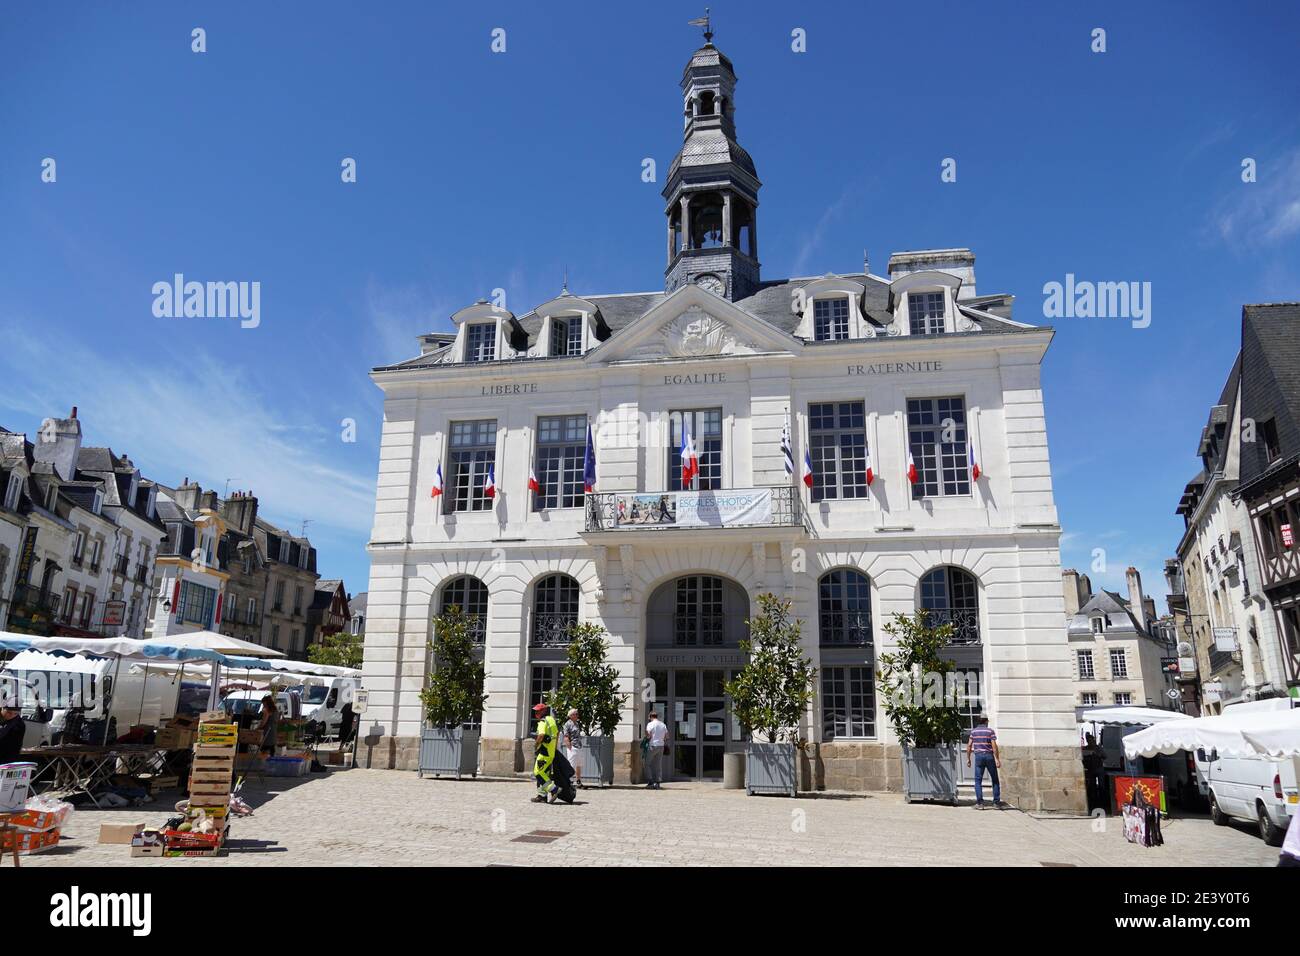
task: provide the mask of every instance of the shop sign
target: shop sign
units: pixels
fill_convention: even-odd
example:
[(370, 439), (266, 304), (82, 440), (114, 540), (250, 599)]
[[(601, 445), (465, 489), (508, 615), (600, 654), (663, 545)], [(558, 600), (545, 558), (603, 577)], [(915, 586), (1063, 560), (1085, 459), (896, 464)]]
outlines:
[(1233, 652), (1239, 649), (1238, 647), (1236, 627), (1215, 627), (1213, 630), (1213, 636), (1215, 643), (1215, 650), (1222, 652)]
[(125, 619), (126, 602), (118, 600), (111, 600), (105, 603), (102, 624), (107, 627), (118, 626), (123, 626)]

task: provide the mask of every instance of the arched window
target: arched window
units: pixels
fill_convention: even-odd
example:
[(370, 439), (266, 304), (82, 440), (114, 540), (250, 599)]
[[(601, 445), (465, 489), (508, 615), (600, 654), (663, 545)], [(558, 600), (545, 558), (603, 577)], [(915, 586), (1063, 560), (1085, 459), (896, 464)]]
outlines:
[(488, 608), (488, 588), (474, 576), (464, 575), (453, 579), (442, 587), (439, 604), (439, 612), (444, 611), (452, 606), (457, 606), (469, 617), (473, 618), (472, 632), (475, 643), (484, 643)]
[(920, 607), (929, 611), (928, 620), (931, 625), (952, 624), (954, 628), (951, 644), (978, 644), (980, 640), (979, 630), (978, 589), (976, 579), (966, 571), (953, 566), (943, 566), (930, 571), (920, 581)]
[(577, 580), (566, 574), (553, 574), (540, 579), (535, 588), (531, 639), (533, 644), (542, 646), (567, 644), (569, 640), (569, 627), (578, 621), (580, 590)]
[(872, 633), (869, 577), (856, 570), (843, 568), (829, 571), (820, 578), (818, 588), (819, 633), (821, 645), (866, 645), (872, 643)]

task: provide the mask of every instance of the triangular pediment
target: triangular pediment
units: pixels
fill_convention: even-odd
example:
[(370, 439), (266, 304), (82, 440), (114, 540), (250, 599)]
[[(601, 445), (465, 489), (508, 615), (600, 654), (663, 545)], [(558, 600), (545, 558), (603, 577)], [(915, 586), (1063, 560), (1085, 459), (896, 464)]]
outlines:
[(792, 353), (802, 348), (800, 341), (724, 299), (695, 285), (687, 285), (674, 292), (588, 355), (588, 361), (605, 363), (712, 357), (753, 354)]

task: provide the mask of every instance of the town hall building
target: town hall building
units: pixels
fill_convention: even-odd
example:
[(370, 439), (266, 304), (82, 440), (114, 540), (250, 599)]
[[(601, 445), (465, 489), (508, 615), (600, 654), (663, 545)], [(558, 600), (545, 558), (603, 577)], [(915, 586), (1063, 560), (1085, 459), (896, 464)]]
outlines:
[[(874, 674), (891, 616), (924, 608), (955, 629), (949, 655), (979, 688), (962, 699), (967, 725), (982, 712), (997, 730), (1003, 751), (1004, 798), (1026, 809), (1082, 809), (1084, 800), (1061, 584), (1058, 517), (1053, 495), (1039, 372), (1053, 331), (1011, 320), (1012, 295), (977, 293), (974, 255), (965, 248), (901, 252), (890, 257), (886, 272), (769, 279), (760, 269), (758, 172), (737, 138), (734, 66), (710, 41), (692, 55), (682, 77), (685, 140), (664, 185), (666, 261), (663, 291), (561, 294), (518, 315), (481, 300), (453, 314), (454, 332), (421, 335), (419, 356), (371, 372), (385, 397), (363, 663), (374, 766), (415, 768), (435, 616), (453, 603), (476, 615), (487, 677), (480, 761), (484, 774), (518, 774), (531, 765), (530, 707), (558, 682), (570, 622), (589, 621), (605, 627), (628, 701), (615, 737), (620, 780), (639, 780), (639, 731), (654, 708), (670, 726), (670, 780), (720, 779), (724, 753), (745, 748), (745, 733), (729, 712), (722, 685), (744, 664), (745, 623), (765, 591), (791, 599), (818, 674), (815, 699), (806, 718), (803, 787), (886, 791), (901, 786), (902, 766)], [(686, 428), (698, 453), (699, 472), (683, 487), (680, 454)], [(593, 489), (584, 488), (589, 431), (595, 460)], [(812, 488), (802, 482), (805, 457), (812, 464)]]

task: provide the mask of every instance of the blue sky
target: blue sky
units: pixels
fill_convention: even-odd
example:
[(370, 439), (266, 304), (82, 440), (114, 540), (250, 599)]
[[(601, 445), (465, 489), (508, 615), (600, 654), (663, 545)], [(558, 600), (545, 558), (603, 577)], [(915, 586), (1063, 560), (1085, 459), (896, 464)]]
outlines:
[[(382, 401), (367, 368), (414, 355), (416, 334), (448, 327), (452, 311), (502, 286), (518, 313), (558, 292), (565, 269), (579, 294), (662, 288), (662, 176), (680, 143), (679, 75), (700, 34), (685, 24), (704, 4), (165, 3), (4, 5), (0, 33), (0, 425), (33, 433), (42, 417), (79, 405), (88, 443), (111, 445), (159, 480), (254, 490), (268, 519), (296, 529), (307, 518), (323, 572), (363, 591)], [(893, 251), (967, 245), (976, 252), (979, 291), (1015, 293), (1017, 319), (1042, 323), (1043, 283), (1065, 278), (1152, 283), (1152, 325), (1141, 330), (1120, 319), (1062, 319), (1043, 372), (1065, 564), (1087, 568), (1094, 548), (1105, 548), (1109, 572), (1093, 581), (1120, 588), (1125, 565), (1136, 564), (1163, 608), (1161, 566), (1182, 533), (1173, 507), (1197, 465), (1196, 439), (1238, 347), (1241, 304), (1300, 298), (1300, 73), (1294, 66), (1300, 14), (1292, 3), (1069, 3), (785, 4), (712, 1), (717, 43), (738, 69), (737, 128), (764, 181), (759, 227), (764, 277), (858, 271), (865, 247), (878, 274)], [(155, 318), (150, 288), (179, 271), (191, 279), (260, 281), (261, 326), (243, 330), (235, 320)], [(342, 158), (358, 160), (358, 183), (340, 183)], [(658, 161), (660, 183), (641, 182), (642, 158)], [(1241, 183), (1242, 158), (1257, 160), (1258, 183)], [(191, 53), (192, 28), (207, 30), (207, 53)], [(957, 182), (940, 182), (940, 163), (957, 159)], [(43, 158), (57, 160), (57, 183), (41, 182)], [(1093, 28), (1106, 29), (1107, 52), (1090, 52)], [(506, 53), (491, 53), (491, 30), (506, 29)], [(807, 53), (791, 52), (793, 29), (806, 30)], [(357, 420), (357, 441), (341, 441), (343, 419)]]

